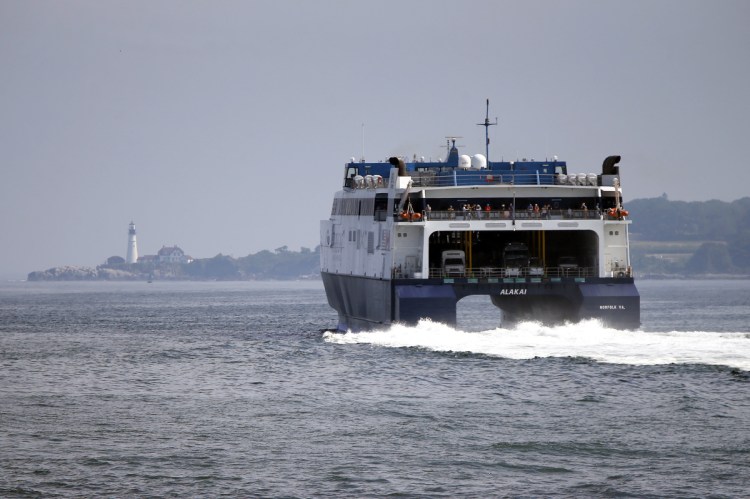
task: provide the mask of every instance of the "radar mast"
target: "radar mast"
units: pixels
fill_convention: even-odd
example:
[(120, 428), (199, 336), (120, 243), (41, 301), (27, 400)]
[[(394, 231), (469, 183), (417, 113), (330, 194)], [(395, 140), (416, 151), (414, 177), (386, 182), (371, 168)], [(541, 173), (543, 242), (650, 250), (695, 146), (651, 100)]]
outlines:
[(495, 126), (499, 123), (497, 117), (495, 118), (495, 122), (493, 123), (489, 121), (489, 100), (487, 97), (486, 102), (486, 117), (484, 122), (476, 125), (485, 127), (486, 143), (486, 158), (489, 164), (489, 148), (490, 140), (488, 132), (490, 126)]

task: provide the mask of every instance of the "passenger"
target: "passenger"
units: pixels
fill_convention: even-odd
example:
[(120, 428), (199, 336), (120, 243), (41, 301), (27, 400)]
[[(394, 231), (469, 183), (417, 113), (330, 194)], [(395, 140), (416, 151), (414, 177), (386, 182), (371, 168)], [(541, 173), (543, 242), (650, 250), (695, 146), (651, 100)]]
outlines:
[(452, 205), (449, 205), (448, 210), (447, 209), (448, 213), (449, 219), (455, 219), (455, 211)]
[(534, 208), (533, 209), (535, 218), (539, 218), (540, 210), (540, 208), (538, 204), (534, 204)]
[(478, 202), (474, 207), (474, 209), (476, 213), (477, 219), (481, 219), (481, 216), (482, 210), (481, 206)]
[(426, 220), (428, 220), (432, 210), (430, 205), (428, 204), (427, 204), (425, 209), (424, 218)]
[(548, 217), (548, 205), (543, 205), (541, 209), (541, 215), (543, 219), (547, 219)]

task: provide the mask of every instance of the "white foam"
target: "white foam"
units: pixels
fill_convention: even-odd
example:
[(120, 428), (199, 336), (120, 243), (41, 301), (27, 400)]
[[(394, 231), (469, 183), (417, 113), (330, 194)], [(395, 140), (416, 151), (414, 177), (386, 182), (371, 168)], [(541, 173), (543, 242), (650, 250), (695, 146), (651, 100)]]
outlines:
[(414, 347), (443, 352), (467, 352), (514, 359), (529, 359), (537, 357), (585, 357), (599, 362), (635, 365), (690, 364), (722, 365), (750, 371), (750, 333), (744, 332), (721, 333), (701, 331), (687, 332), (681, 331), (665, 332), (625, 331), (607, 328), (594, 320), (552, 327), (530, 322), (522, 323), (511, 329), (500, 328), (481, 332), (464, 332), (439, 323), (423, 320), (413, 327), (396, 325), (381, 331), (354, 333), (324, 333), (325, 341), (340, 344), (364, 343), (386, 347)]

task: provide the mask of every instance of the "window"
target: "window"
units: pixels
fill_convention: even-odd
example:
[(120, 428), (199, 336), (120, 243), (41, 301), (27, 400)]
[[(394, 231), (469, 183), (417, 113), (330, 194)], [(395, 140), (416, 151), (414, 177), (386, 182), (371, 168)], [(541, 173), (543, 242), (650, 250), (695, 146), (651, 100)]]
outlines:
[(374, 207), (373, 205), (375, 220), (378, 221), (386, 221), (387, 215), (388, 195), (383, 193), (384, 194), (376, 194), (374, 201)]

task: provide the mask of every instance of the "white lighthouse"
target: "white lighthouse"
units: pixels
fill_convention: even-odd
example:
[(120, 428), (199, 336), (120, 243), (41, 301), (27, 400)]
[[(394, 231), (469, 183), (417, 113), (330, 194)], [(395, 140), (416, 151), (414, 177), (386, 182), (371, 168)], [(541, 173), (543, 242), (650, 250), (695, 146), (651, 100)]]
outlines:
[(134, 222), (133, 224), (132, 220), (129, 226), (128, 237), (128, 243), (127, 252), (126, 263), (136, 263), (138, 258), (137, 244), (136, 239), (136, 232)]

